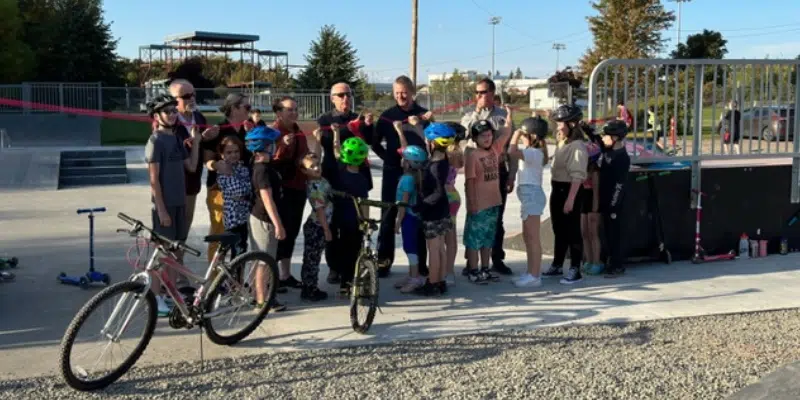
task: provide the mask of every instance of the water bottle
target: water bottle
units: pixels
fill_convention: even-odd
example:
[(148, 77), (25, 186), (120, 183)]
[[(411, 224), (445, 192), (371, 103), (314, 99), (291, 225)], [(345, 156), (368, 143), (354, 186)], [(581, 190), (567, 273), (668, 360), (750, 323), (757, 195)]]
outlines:
[(758, 240), (753, 239), (755, 240), (750, 240), (750, 244), (751, 256), (753, 258), (755, 258), (759, 256), (759, 244)]
[(788, 243), (788, 239), (784, 237), (784, 238), (781, 239), (780, 246), (780, 254), (783, 255), (787, 255), (789, 251)]
[(740, 240), (738, 250), (739, 248), (739, 257), (742, 258), (750, 258), (749, 247), (749, 239), (746, 233), (742, 233)]

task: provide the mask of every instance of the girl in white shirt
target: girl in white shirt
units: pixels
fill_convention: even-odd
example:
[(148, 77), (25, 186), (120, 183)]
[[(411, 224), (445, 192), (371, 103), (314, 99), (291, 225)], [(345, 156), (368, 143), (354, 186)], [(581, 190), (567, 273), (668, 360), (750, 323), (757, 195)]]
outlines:
[[(541, 285), (541, 272), (542, 250), (540, 236), (540, 217), (546, 205), (547, 200), (542, 185), (543, 168), (548, 162), (547, 146), (545, 139), (548, 129), (548, 122), (537, 116), (528, 118), (522, 121), (520, 129), (516, 131), (512, 137), (508, 151), (509, 155), (518, 161), (517, 194), (521, 204), (521, 217), (523, 221), (523, 235), (526, 247), (528, 269), (526, 273), (512, 279), (516, 287), (536, 287)], [(520, 140), (525, 148), (518, 148)]]

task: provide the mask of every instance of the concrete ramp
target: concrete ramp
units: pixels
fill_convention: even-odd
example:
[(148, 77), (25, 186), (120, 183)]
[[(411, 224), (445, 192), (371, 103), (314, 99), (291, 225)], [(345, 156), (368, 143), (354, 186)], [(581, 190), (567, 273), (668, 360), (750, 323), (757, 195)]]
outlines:
[(14, 148), (25, 147), (52, 147), (67, 146), (72, 147), (99, 146), (101, 142), (100, 127), (101, 119), (97, 117), (80, 116), (63, 114), (47, 114), (32, 113), (28, 114), (0, 114), (0, 129), (5, 129), (7, 137), (10, 141), (10, 147)]
[(0, 154), (0, 191), (6, 191), (22, 189), (54, 190), (58, 188), (60, 153), (60, 149), (4, 149)]

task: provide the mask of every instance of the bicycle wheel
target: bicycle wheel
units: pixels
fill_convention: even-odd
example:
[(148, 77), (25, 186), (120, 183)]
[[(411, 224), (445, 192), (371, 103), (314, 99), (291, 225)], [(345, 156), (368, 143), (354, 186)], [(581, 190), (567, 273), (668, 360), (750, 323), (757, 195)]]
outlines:
[[(359, 333), (366, 333), (372, 325), (377, 307), (378, 303), (378, 295), (379, 291), (376, 260), (370, 257), (359, 256), (355, 272), (351, 296), (350, 315), (351, 323), (354, 330)], [(363, 307), (366, 311), (362, 318), (360, 318)]]
[[(219, 314), (205, 319), (203, 325), (210, 340), (218, 345), (231, 345), (235, 344), (251, 334), (267, 315), (274, 299), (278, 273), (277, 266), (274, 258), (265, 252), (257, 251), (251, 251), (238, 256), (229, 264), (228, 275), (222, 273), (218, 274), (205, 299), (203, 307), (206, 314), (218, 312)], [(265, 285), (265, 304), (260, 309), (256, 303), (256, 273), (258, 265), (262, 265), (264, 273), (263, 281)], [(226, 327), (236, 321), (249, 318), (249, 322), (245, 323), (240, 327)], [(214, 322), (218, 317), (220, 322)]]
[[(86, 391), (104, 388), (115, 381), (130, 369), (142, 354), (152, 337), (156, 325), (157, 311), (156, 299), (151, 291), (144, 292), (144, 284), (139, 282), (125, 281), (108, 287), (90, 299), (79, 311), (69, 325), (62, 340), (60, 355), (60, 367), (63, 379), (71, 387), (77, 390)], [(101, 345), (99, 357), (89, 356), (85, 363), (73, 363), (73, 356), (93, 346), (75, 339), (84, 327), (97, 338)], [(100, 357), (109, 355), (113, 358), (117, 352), (116, 347), (122, 352), (127, 348), (133, 349), (128, 356), (123, 356), (121, 364), (115, 367), (108, 365), (100, 365)], [(135, 324), (139, 316), (143, 316), (144, 325), (142, 330), (135, 329)], [(130, 339), (123, 339), (122, 335), (129, 332), (133, 334)], [(97, 367), (97, 372), (92, 373), (87, 369)], [(98, 317), (97, 321), (90, 320), (91, 317)], [(101, 310), (108, 310), (107, 314)]]

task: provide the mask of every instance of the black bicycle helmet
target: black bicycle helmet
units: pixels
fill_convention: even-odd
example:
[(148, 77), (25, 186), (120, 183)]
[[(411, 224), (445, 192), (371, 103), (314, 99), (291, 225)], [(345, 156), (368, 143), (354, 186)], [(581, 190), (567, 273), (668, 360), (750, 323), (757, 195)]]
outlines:
[(151, 117), (166, 107), (171, 106), (177, 106), (177, 100), (173, 96), (166, 94), (162, 94), (157, 96), (152, 100), (146, 104), (147, 113)]
[(536, 138), (540, 140), (544, 139), (547, 135), (549, 128), (547, 121), (537, 115), (538, 116), (525, 118), (521, 123), (521, 129), (524, 133), (536, 136)]
[(620, 120), (615, 120), (607, 123), (603, 128), (603, 132), (605, 135), (614, 136), (621, 140), (624, 139), (628, 132), (628, 128), (625, 122)]
[(454, 122), (445, 122), (445, 124), (451, 127), (455, 132), (455, 138), (456, 142), (462, 141), (466, 139), (466, 128), (462, 125), (460, 123)]
[(475, 138), (481, 134), (487, 131), (493, 131), (494, 128), (491, 122), (487, 120), (479, 120), (472, 124), (470, 130), (470, 134), (471, 138)]
[(560, 105), (556, 110), (553, 115), (552, 119), (557, 122), (578, 122), (583, 118), (583, 114), (579, 107), (575, 106), (567, 105)]

